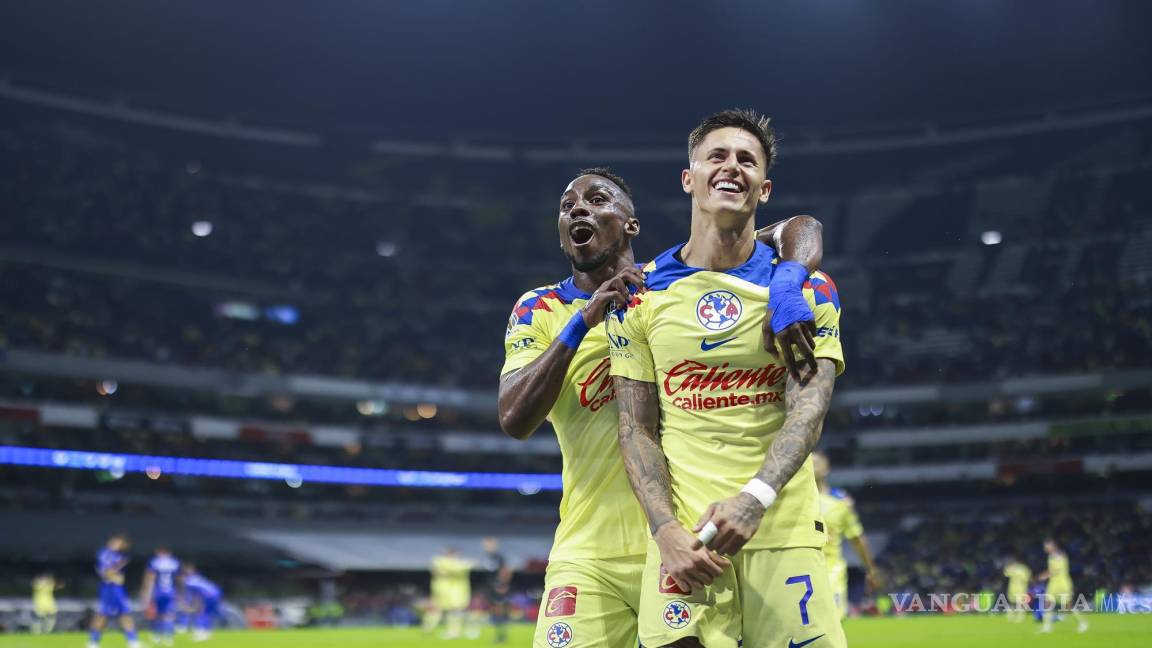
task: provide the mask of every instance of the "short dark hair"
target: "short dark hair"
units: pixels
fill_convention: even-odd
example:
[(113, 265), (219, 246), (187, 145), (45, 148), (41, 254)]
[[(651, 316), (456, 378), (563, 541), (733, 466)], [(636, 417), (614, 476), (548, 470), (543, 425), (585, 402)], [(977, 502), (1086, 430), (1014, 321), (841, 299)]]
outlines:
[(632, 190), (622, 177), (610, 168), (611, 167), (594, 167), (582, 169), (578, 172), (577, 177), (587, 175), (595, 175), (609, 180), (614, 183), (631, 199), (632, 197)]
[(771, 168), (777, 156), (777, 142), (774, 130), (770, 125), (771, 119), (752, 109), (728, 109), (716, 113), (704, 118), (700, 123), (690, 134), (688, 140), (690, 157), (695, 150), (709, 133), (722, 128), (733, 127), (744, 130), (755, 136), (762, 146), (767, 160), (766, 170)]

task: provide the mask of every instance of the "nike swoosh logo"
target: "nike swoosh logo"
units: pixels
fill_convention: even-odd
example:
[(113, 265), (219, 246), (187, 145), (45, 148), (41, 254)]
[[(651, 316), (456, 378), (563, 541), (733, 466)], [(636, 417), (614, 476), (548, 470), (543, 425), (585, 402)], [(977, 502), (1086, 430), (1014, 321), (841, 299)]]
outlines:
[(795, 642), (794, 639), (790, 639), (789, 644), (789, 648), (802, 648), (821, 638), (826, 635), (822, 634), (802, 642), (798, 643)]
[(701, 341), (700, 347), (702, 351), (708, 351), (716, 348), (722, 345), (737, 339), (734, 337), (710, 343), (708, 342), (706, 338)]
[(711, 342), (706, 338), (700, 341), (700, 351), (711, 351), (721, 345), (725, 345), (734, 340), (737, 338), (729, 338), (726, 340), (722, 340)]

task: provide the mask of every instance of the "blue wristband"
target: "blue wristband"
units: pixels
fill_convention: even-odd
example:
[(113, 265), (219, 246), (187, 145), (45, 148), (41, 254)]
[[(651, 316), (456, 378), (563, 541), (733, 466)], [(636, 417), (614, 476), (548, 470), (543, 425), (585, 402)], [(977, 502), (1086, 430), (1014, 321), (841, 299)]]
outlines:
[(581, 312), (577, 312), (569, 321), (565, 327), (560, 333), (556, 339), (571, 349), (576, 350), (589, 331), (589, 328), (586, 323)]
[(803, 296), (802, 289), (809, 273), (802, 264), (792, 261), (782, 261), (777, 266), (768, 286), (770, 290), (768, 308), (772, 310), (771, 325), (774, 333), (778, 333), (795, 323), (814, 320), (814, 315), (810, 306)]

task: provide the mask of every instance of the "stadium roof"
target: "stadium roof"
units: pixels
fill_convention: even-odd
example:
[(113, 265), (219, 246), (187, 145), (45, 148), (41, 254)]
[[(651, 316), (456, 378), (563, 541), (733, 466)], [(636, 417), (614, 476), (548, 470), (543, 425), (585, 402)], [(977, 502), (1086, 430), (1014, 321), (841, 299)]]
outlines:
[(831, 0), (797, 3), (734, 2), (684, 5), (599, 1), (562, 4), (515, 0), (476, 4), (432, 0), (421, 3), (160, 3), (7, 3), (0, 13), (7, 34), (0, 45), (1, 75), (96, 97), (123, 97), (176, 111), (234, 115), (243, 120), (300, 125), (363, 127), (388, 135), (611, 133), (627, 136), (646, 133), (679, 138), (700, 115), (731, 105), (752, 105), (774, 114), (782, 126), (824, 131), (871, 125), (1004, 117), (1023, 111), (1144, 98), (1152, 48), (1144, 27), (1152, 22), (1152, 4), (1144, 2), (1085, 3), (1069, 0), (1041, 3), (963, 2), (872, 3)]

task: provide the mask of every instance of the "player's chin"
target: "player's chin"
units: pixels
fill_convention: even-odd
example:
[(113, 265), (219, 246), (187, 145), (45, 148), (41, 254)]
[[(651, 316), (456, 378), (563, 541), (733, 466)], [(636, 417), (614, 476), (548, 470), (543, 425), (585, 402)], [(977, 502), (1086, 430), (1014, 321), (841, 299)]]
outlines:
[(569, 251), (569, 258), (574, 268), (581, 272), (590, 272), (599, 268), (609, 261), (611, 256), (610, 250), (600, 247), (594, 249), (590, 246), (583, 246), (578, 248), (574, 248)]

